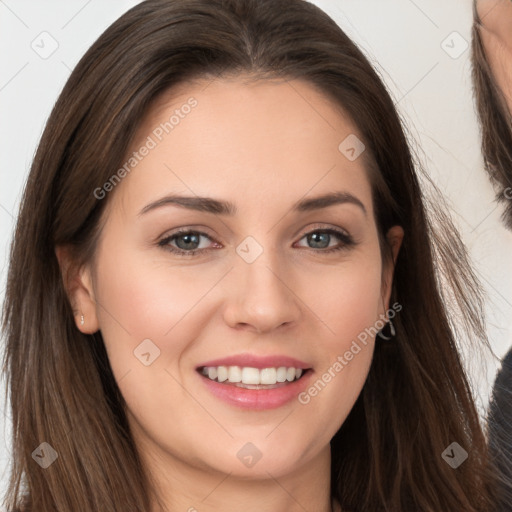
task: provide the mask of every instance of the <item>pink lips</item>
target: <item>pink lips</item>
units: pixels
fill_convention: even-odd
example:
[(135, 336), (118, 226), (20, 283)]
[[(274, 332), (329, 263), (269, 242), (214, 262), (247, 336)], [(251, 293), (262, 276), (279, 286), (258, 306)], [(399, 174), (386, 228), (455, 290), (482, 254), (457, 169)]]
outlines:
[(300, 379), (290, 382), (278, 383), (270, 387), (263, 387), (259, 389), (248, 389), (237, 386), (233, 383), (221, 383), (212, 380), (198, 372), (198, 376), (211, 394), (225, 402), (238, 408), (256, 410), (264, 410), (278, 408), (290, 402), (308, 386), (313, 374), (311, 366), (304, 362), (287, 356), (267, 356), (263, 357), (247, 354), (241, 354), (220, 359), (212, 360), (203, 363), (195, 369), (199, 370), (204, 367), (232, 366), (249, 367), (261, 369), (272, 367), (291, 367), (303, 369), (303, 374)]

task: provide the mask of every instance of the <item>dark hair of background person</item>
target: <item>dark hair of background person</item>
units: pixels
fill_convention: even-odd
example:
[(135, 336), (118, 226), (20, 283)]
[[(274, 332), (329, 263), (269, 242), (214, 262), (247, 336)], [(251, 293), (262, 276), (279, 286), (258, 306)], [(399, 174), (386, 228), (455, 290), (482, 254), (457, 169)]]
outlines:
[[(384, 237), (390, 226), (401, 225), (406, 235), (396, 263), (391, 300), (404, 306), (393, 321), (397, 332), (393, 342), (377, 343), (367, 381), (350, 414), (332, 440), (332, 494), (346, 511), (443, 512), (480, 512), (492, 510), (496, 474), (488, 459), (485, 438), (468, 379), (457, 349), (457, 330), (445, 301), (460, 312), (461, 326), (476, 347), (486, 342), (481, 292), (458, 234), (437, 201), (429, 215), (406, 136), (391, 97), (366, 57), (327, 14), (303, 0), (148, 0), (135, 6), (110, 26), (88, 50), (70, 76), (51, 113), (34, 158), (22, 200), (11, 250), (3, 318), (7, 344), (4, 363), (13, 425), (13, 464), (5, 503), (8, 510), (108, 512), (148, 511), (151, 501), (152, 481), (142, 466), (128, 426), (123, 399), (112, 373), (100, 331), (86, 336), (77, 329), (55, 252), (56, 245), (72, 246), (76, 265), (92, 261), (101, 227), (99, 219), (109, 199), (97, 200), (93, 193), (121, 166), (138, 127), (156, 98), (176, 85), (200, 78), (248, 76), (254, 79), (301, 79), (314, 86), (348, 113), (363, 137), (383, 260), (392, 257)], [(30, 455), (45, 440), (59, 452), (58, 460), (43, 471)], [(441, 454), (454, 440), (468, 451), (469, 458), (455, 470), (444, 461)]]
[(501, 483), (497, 497), (499, 501), (498, 511), (503, 512), (510, 511), (512, 502), (512, 348), (504, 357), (501, 368), (495, 381), (489, 405), (488, 422), (488, 443), (491, 456), (504, 478)]
[[(486, 170), (496, 188), (498, 201), (505, 202), (505, 208), (502, 219), (508, 229), (512, 229), (512, 116), (503, 92), (497, 84), (487, 57), (480, 30), (485, 29), (477, 9), (477, 1), (473, 0), (472, 50), (471, 54), (473, 87), (482, 139), (482, 151)], [(499, 469), (502, 476), (496, 496), (498, 501), (497, 511), (504, 512), (511, 509), (512, 499), (512, 350), (510, 350), (503, 360), (502, 365), (494, 384), (490, 401), (487, 422), (487, 433), (490, 456)], [(504, 194), (508, 190), (509, 194)]]
[(502, 219), (507, 228), (512, 230), (512, 115), (509, 109), (503, 92), (497, 84), (488, 60), (480, 32), (483, 26), (476, 7), (476, 0), (473, 0), (473, 18), (471, 52), (472, 76), (473, 88), (481, 134), (481, 145), (485, 168), (496, 190), (496, 199), (505, 206)]

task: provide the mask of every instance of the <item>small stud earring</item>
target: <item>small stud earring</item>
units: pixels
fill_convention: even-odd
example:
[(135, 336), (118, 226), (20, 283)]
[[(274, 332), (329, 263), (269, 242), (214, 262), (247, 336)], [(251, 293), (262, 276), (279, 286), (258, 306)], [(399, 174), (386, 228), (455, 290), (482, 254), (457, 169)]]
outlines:
[(82, 326), (83, 324), (84, 326), (85, 321), (84, 323), (84, 316), (82, 313), (81, 318), (80, 322)]

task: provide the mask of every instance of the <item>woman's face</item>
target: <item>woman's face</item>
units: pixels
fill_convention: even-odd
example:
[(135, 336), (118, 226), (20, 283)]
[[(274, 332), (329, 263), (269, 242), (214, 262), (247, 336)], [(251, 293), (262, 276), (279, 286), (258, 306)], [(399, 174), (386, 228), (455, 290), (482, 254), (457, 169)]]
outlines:
[(504, 95), (510, 112), (512, 112), (512, 0), (477, 0), (477, 10), (483, 26), (480, 30), (480, 32), (486, 55), (494, 77), (498, 86)]
[[(315, 471), (330, 456), (329, 441), (345, 420), (360, 393), (368, 373), (375, 343), (375, 324), (379, 329), (388, 307), (390, 284), (392, 266), (383, 271), (371, 193), (356, 126), (313, 88), (302, 81), (243, 83), (242, 79), (220, 80), (186, 85), (163, 98), (144, 121), (130, 152), (127, 175), (103, 198), (109, 202), (94, 264), (80, 273), (81, 285), (75, 296), (85, 317), (84, 332), (101, 331), (115, 377), (126, 402), (129, 421), (143, 456), (161, 469), (171, 467), (181, 475), (198, 470), (251, 477), (277, 477), (293, 471)], [(403, 232), (397, 226), (388, 233), (396, 255)], [(338, 201), (314, 199), (337, 194)]]

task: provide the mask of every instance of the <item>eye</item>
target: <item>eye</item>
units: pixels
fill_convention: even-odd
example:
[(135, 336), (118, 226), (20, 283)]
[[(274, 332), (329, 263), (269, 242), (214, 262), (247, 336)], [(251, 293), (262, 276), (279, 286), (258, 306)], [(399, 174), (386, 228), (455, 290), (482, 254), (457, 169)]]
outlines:
[[(316, 252), (327, 253), (347, 249), (355, 244), (354, 239), (349, 234), (344, 231), (332, 228), (327, 228), (325, 229), (317, 229), (305, 233), (301, 239), (306, 238), (308, 242), (313, 244), (313, 249), (324, 249)], [(332, 247), (329, 247), (329, 243), (333, 235), (342, 242)]]
[[(212, 250), (211, 247), (200, 247), (202, 237), (212, 240), (210, 236), (205, 233), (188, 229), (182, 229), (164, 238), (158, 242), (158, 246), (172, 253), (182, 256), (192, 256), (198, 253), (203, 253)], [(317, 252), (324, 254), (347, 249), (356, 244), (353, 238), (347, 233), (341, 230), (329, 228), (317, 229), (304, 233), (300, 240), (306, 238), (308, 243), (313, 244), (310, 248)], [(329, 245), (333, 236), (341, 241), (336, 245), (330, 248)]]
[[(161, 240), (158, 245), (169, 251), (179, 255), (188, 256), (194, 255), (198, 252), (203, 252), (211, 249), (197, 247), (200, 243), (201, 237), (205, 237), (211, 240), (211, 239), (207, 234), (202, 232), (185, 229), (177, 232)], [(170, 245), (170, 243), (175, 241), (177, 247)]]

